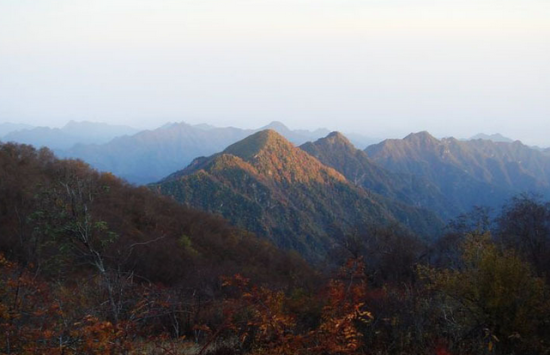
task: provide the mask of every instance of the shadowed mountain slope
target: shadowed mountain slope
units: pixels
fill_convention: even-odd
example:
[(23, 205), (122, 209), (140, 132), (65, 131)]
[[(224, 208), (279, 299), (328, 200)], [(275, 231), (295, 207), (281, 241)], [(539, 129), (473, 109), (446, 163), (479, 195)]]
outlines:
[(371, 159), (385, 168), (394, 172), (413, 174), (425, 178), (434, 184), (458, 207), (463, 210), (468, 210), (474, 205), (500, 206), (506, 199), (519, 192), (534, 192), (548, 195), (550, 183), (550, 159), (542, 153), (528, 147), (517, 141), (512, 143), (494, 142), (486, 140), (460, 141), (454, 138), (437, 139), (426, 132), (420, 132), (401, 139), (387, 140), (379, 144), (371, 146), (365, 150)]
[(383, 196), (400, 201), (406, 204), (424, 208), (434, 211), (444, 219), (455, 217), (459, 211), (439, 190), (436, 186), (425, 179), (415, 175), (390, 172), (374, 163), (364, 151), (355, 148), (345, 136), (338, 132), (332, 132), (331, 134), (314, 142), (305, 143), (300, 148), (316, 158), (322, 163), (335, 169), (344, 175), (348, 180), (356, 185), (375, 192)]

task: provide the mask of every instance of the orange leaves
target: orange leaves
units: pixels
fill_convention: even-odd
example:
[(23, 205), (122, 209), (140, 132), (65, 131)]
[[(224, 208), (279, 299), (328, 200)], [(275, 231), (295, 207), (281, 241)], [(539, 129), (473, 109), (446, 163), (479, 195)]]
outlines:
[(229, 279), (224, 279), (224, 286), (236, 286), (239, 291), (237, 298), (230, 300), (225, 305), (231, 309), (229, 313), (230, 324), (226, 327), (234, 332), (241, 341), (241, 345), (261, 354), (288, 354), (302, 352), (309, 354), (354, 354), (362, 347), (362, 336), (356, 327), (360, 323), (369, 322), (372, 316), (366, 309), (364, 302), (366, 287), (364, 276), (364, 267), (361, 260), (350, 260), (339, 273), (339, 280), (331, 280), (328, 286), (325, 298), (321, 300), (325, 305), (322, 310), (321, 321), (318, 326), (310, 330), (299, 329), (296, 320), (296, 316), (289, 311), (289, 304), (296, 303), (296, 299), (288, 298), (282, 291), (275, 291), (262, 287), (250, 286), (248, 280), (239, 275)]
[(12, 264), (7, 260), (3, 254), (0, 254), (0, 267), (5, 267), (9, 268), (13, 266), (13, 264)]
[(0, 254), (0, 332), (4, 336), (0, 338), (0, 350), (9, 348), (12, 353), (32, 353), (45, 348), (49, 342), (56, 334), (56, 318), (58, 310), (56, 303), (51, 301), (47, 286), (39, 281), (25, 269), (21, 268), (16, 264), (7, 261), (4, 256)]
[(64, 314), (57, 298), (53, 296), (51, 288), (45, 283), (40, 281), (26, 269), (21, 267), (14, 263), (7, 262), (4, 257), (0, 254), (0, 335), (0, 353), (7, 351), (14, 354), (116, 354), (125, 353), (131, 347), (125, 330), (132, 327), (122, 322), (115, 326), (109, 322), (100, 320), (90, 314), (79, 321), (71, 322)]
[(225, 287), (236, 287), (242, 290), (244, 288), (248, 286), (250, 280), (246, 278), (239, 274), (237, 274), (232, 277), (222, 277), (222, 286)]
[(95, 354), (119, 354), (131, 350), (131, 344), (126, 338), (126, 332), (124, 331), (123, 324), (118, 324), (115, 326), (110, 322), (106, 321), (102, 321), (92, 315), (87, 315), (84, 319), (81, 327), (78, 327), (70, 333), (71, 337), (76, 340), (79, 348), (86, 353)]
[[(355, 285), (351, 283), (354, 279), (350, 279), (350, 284), (346, 285), (343, 281), (332, 280), (329, 285), (329, 297), (327, 305), (323, 308), (322, 322), (316, 334), (323, 348), (330, 353), (343, 354), (350, 354), (356, 352), (362, 345), (362, 335), (357, 329), (357, 322), (365, 323), (370, 321), (371, 314), (365, 310), (365, 305), (362, 301), (365, 295), (365, 285), (361, 283)], [(361, 265), (354, 265), (353, 269), (349, 269), (349, 262), (345, 269), (349, 271), (347, 275), (362, 276), (354, 270), (360, 269)]]

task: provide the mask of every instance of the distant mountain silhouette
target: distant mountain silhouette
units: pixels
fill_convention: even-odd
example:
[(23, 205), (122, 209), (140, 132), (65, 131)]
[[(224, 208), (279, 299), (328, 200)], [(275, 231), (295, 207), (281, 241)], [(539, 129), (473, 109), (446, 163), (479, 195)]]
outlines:
[(489, 135), (482, 133), (480, 133), (470, 138), (469, 140), (475, 140), (479, 139), (492, 141), (495, 142), (501, 142), (510, 143), (514, 142), (514, 140), (510, 138), (504, 136), (498, 133)]
[(47, 147), (54, 150), (60, 150), (70, 148), (77, 144), (100, 144), (105, 143), (119, 136), (134, 134), (140, 131), (131, 127), (116, 125), (112, 125), (103, 123), (71, 121), (61, 128), (56, 128), (40, 127), (19, 131), (12, 132), (4, 137), (4, 141), (28, 144), (38, 147)]
[(314, 131), (302, 130), (291, 130), (287, 127), (281, 122), (277, 121), (274, 121), (269, 124), (265, 126), (258, 129), (258, 131), (269, 129), (274, 130), (283, 136), (288, 140), (293, 143), (297, 145), (304, 143), (311, 140), (317, 139), (326, 135), (331, 132), (329, 130), (322, 128), (318, 129)]
[[(102, 145), (79, 145), (58, 154), (65, 157), (80, 158), (99, 170), (111, 172), (134, 183), (143, 184), (157, 181), (171, 173), (181, 169), (189, 164), (194, 159), (201, 156), (207, 156), (221, 151), (230, 145), (258, 131), (231, 127), (221, 128), (203, 124), (194, 126), (184, 123), (170, 123), (154, 130), (144, 131), (129, 137), (121, 137)], [(318, 138), (324, 135), (327, 130), (319, 130), (312, 132), (301, 130), (294, 131), (289, 129), (280, 122), (272, 122), (267, 127), (271, 127), (286, 137), (294, 144), (301, 144), (309, 140)]]
[(349, 230), (356, 225), (395, 223), (400, 220), (408, 227), (424, 236), (433, 235), (443, 223), (430, 212), (388, 200), (354, 185), (336, 170), (326, 166), (304, 151), (296, 147), (274, 130), (265, 130), (256, 133), (230, 146), (222, 152), (207, 158), (198, 158), (186, 168), (169, 176), (151, 187), (163, 194), (170, 195), (183, 204), (222, 215), (237, 225), (272, 240), (281, 247), (297, 250), (309, 258), (315, 258), (325, 254), (334, 243), (332, 230)]
[(549, 194), (550, 178), (550, 161), (549, 157), (517, 141), (512, 143), (496, 142), (485, 140), (460, 141), (454, 138), (436, 139), (425, 131), (407, 136), (403, 139), (391, 139), (365, 149), (370, 158), (387, 169), (396, 172), (416, 175), (425, 178), (439, 188), (440, 192), (448, 198), (460, 209), (468, 210), (474, 205), (500, 206), (505, 200), (517, 193), (529, 191), (545, 194)]
[[(329, 130), (324, 128), (316, 129), (315, 131), (299, 130), (290, 130), (280, 122), (275, 121), (257, 130), (273, 129), (296, 145), (302, 144), (306, 142), (313, 141), (326, 136), (331, 133)], [(380, 142), (380, 140), (362, 135), (357, 133), (345, 133), (346, 137), (351, 141), (353, 145), (364, 148), (370, 145)]]
[(26, 130), (34, 128), (33, 126), (25, 124), (19, 124), (7, 122), (5, 123), (0, 123), (0, 138), (1, 138), (13, 132), (24, 130)]

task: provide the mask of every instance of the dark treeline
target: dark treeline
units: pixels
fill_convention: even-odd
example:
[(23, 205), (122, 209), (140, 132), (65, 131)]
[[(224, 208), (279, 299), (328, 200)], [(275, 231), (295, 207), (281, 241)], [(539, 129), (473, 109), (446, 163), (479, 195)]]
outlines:
[(486, 208), (478, 208), (450, 222), (443, 237), (430, 244), (397, 224), (359, 227), (354, 233), (332, 233), (335, 243), (324, 265), (315, 272), (298, 255), (280, 250), (247, 232), (233, 227), (221, 218), (183, 207), (144, 188), (134, 187), (109, 174), (100, 174), (78, 160), (57, 160), (48, 149), (37, 150), (25, 145), (1, 144), (0, 157), (0, 354), (417, 354), (542, 354), (550, 352), (550, 204), (535, 196), (519, 195), (504, 206), (494, 219)]

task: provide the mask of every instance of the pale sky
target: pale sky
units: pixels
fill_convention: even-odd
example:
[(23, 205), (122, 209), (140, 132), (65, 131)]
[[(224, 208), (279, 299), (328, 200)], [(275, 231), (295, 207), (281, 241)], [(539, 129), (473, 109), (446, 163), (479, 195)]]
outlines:
[(59, 126), (70, 120), (88, 120), (152, 128), (168, 121), (203, 122), (222, 126), (257, 127), (278, 119), (292, 128), (326, 128), (378, 137), (401, 137), (412, 131), (427, 130), (437, 136), (468, 137), (480, 132), (501, 133), (529, 144), (550, 146), (550, 0), (160, 0), (0, 0), (0, 122), (19, 122), (37, 125)]

